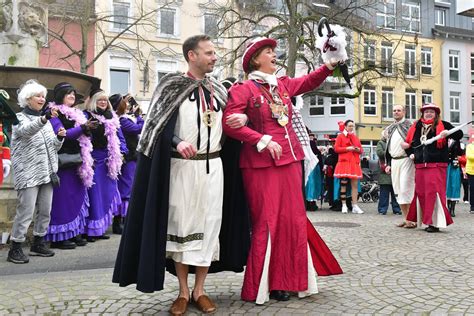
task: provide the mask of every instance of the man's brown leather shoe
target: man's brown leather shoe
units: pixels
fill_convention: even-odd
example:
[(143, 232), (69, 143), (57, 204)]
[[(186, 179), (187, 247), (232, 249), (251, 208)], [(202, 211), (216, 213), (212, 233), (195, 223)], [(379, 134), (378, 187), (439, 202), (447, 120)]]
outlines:
[(204, 313), (209, 314), (214, 313), (217, 309), (217, 308), (213, 301), (206, 295), (201, 295), (195, 302), (196, 305), (199, 310)]
[(186, 312), (188, 304), (188, 300), (185, 299), (187, 298), (182, 297), (178, 297), (173, 303), (170, 309), (170, 314), (177, 316), (184, 315), (185, 311)]

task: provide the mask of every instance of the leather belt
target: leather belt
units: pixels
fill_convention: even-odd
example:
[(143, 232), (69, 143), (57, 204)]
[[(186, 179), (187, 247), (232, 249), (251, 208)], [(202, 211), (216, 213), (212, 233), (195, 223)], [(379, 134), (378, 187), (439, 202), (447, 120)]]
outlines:
[(409, 157), (405, 156), (402, 156), (400, 157), (393, 157), (390, 159), (397, 160), (407, 158)]
[(206, 160), (207, 158), (212, 159), (219, 158), (220, 156), (220, 151), (209, 153), (209, 155), (205, 154), (197, 154), (194, 156), (190, 158), (186, 159), (181, 156), (182, 155), (177, 152), (173, 151), (171, 153), (171, 157), (174, 158), (189, 160)]

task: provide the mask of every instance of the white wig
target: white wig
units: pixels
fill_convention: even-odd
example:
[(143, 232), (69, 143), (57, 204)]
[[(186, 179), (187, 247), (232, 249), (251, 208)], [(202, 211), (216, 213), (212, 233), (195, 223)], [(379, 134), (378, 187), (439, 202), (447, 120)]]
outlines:
[(47, 94), (47, 88), (40, 84), (35, 80), (34, 79), (30, 79), (17, 90), (18, 96), (18, 105), (23, 108), (27, 106), (28, 104), (28, 99), (34, 96), (42, 93), (45, 98)]
[(105, 97), (107, 100), (107, 106), (109, 110), (113, 111), (112, 105), (111, 104), (108, 98), (108, 95), (102, 90), (100, 90), (90, 97), (85, 104), (85, 109), (92, 112), (96, 112), (97, 110), (97, 100), (98, 100), (103, 97)]

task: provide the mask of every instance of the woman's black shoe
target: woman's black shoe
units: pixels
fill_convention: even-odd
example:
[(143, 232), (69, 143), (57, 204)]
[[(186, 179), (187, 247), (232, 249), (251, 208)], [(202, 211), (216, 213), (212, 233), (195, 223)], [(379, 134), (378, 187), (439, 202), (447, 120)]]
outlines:
[(83, 238), (85, 238), (87, 242), (91, 242), (92, 243), (96, 241), (96, 238), (92, 236), (87, 236), (87, 235)]
[(69, 239), (73, 242), (78, 246), (85, 246), (87, 243), (88, 242), (79, 235), (75, 237), (71, 239)]
[(433, 226), (429, 226), (424, 230), (429, 233), (439, 232), (439, 228)]
[(104, 235), (106, 234), (99, 236), (94, 236), (95, 239), (100, 239), (105, 240), (110, 239), (110, 236), (108, 235)]
[(55, 242), (51, 242), (50, 248), (55, 248), (65, 250), (71, 249), (75, 249), (76, 248), (76, 244), (73, 242), (69, 240), (65, 240), (63, 241)]
[(289, 292), (285, 291), (277, 290), (275, 290), (270, 292), (270, 298), (273, 299), (280, 301), (287, 301), (290, 299), (290, 295)]

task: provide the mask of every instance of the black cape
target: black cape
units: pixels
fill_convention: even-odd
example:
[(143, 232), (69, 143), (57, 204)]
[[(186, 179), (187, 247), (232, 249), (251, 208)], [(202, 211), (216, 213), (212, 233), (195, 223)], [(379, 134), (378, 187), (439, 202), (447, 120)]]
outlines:
[[(133, 188), (123, 232), (118, 252), (112, 281), (122, 286), (136, 284), (137, 290), (148, 293), (163, 289), (166, 265), (173, 273), (174, 267), (171, 260), (166, 261), (166, 242), (168, 214), (170, 167), (172, 140), (178, 113), (176, 110), (156, 142), (151, 159), (139, 152)], [(244, 198), (241, 174), (238, 165), (240, 142), (231, 139), (227, 139), (221, 152), (224, 170), (224, 192), (223, 215), (220, 237), (220, 260), (211, 264), (209, 273), (224, 271), (242, 272), (246, 262), (250, 241), (248, 208)]]

